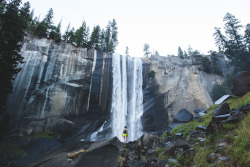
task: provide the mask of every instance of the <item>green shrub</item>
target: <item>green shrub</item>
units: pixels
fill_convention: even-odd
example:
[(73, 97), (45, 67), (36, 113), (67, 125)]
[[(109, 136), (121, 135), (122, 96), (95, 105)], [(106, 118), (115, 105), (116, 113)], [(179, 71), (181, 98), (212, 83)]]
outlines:
[(148, 73), (148, 79), (156, 77), (155, 76), (155, 72), (156, 71), (152, 70)]

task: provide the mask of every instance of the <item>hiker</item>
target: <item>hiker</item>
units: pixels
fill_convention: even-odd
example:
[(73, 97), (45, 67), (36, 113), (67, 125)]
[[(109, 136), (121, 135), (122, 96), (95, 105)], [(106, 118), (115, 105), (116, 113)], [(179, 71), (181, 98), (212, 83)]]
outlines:
[(123, 135), (124, 141), (125, 144), (126, 142), (126, 141), (128, 134), (127, 126), (125, 126), (123, 132), (122, 137)]

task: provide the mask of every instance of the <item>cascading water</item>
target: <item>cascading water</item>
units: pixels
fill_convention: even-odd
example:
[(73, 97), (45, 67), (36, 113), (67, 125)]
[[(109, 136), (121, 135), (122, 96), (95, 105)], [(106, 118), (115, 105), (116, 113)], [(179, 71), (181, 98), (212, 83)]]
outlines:
[(112, 132), (111, 136), (117, 136), (121, 141), (123, 140), (122, 135), (125, 124), (128, 128), (128, 141), (133, 141), (139, 138), (142, 134), (141, 117), (143, 113), (143, 108), (142, 104), (143, 102), (142, 85), (143, 81), (142, 76), (142, 63), (140, 58), (134, 58), (118, 55), (113, 55), (112, 60), (113, 85), (112, 100), (112, 108), (111, 106), (112, 120), (111, 126), (112, 128)]

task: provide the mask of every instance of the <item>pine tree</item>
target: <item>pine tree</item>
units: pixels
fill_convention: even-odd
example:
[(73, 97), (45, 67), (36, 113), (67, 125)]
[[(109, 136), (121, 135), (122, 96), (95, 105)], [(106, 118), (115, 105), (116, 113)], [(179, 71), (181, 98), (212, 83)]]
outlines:
[(149, 49), (150, 47), (146, 42), (144, 45), (143, 52), (144, 50), (144, 55), (148, 58), (150, 53)]
[(114, 18), (111, 22), (110, 20), (106, 28), (105, 35), (105, 44), (104, 51), (114, 53), (116, 47), (118, 43), (118, 38), (117, 40), (118, 35), (118, 31), (117, 24), (115, 19)]
[(60, 21), (57, 26), (58, 27), (53, 26), (52, 24), (51, 29), (49, 36), (49, 38), (55, 40), (55, 42), (60, 43), (61, 41), (61, 21)]
[(100, 49), (103, 51), (105, 51), (105, 43), (106, 45), (105, 40), (105, 34), (106, 34), (104, 29), (102, 29), (100, 39)]
[(69, 36), (68, 39), (67, 43), (75, 45), (75, 31), (73, 26), (72, 29), (69, 31), (68, 36)]
[(50, 32), (53, 27), (52, 28), (53, 24), (53, 20), (52, 22), (53, 16), (53, 10), (54, 9), (50, 8), (47, 14), (43, 20), (44, 21), (39, 22), (34, 34), (40, 38), (45, 37), (45, 38), (49, 37)]
[[(240, 34), (242, 26), (241, 24), (240, 26), (240, 21), (234, 17), (231, 13), (227, 13), (224, 18), (223, 21), (225, 21), (225, 28), (224, 26), (225, 31), (225, 35), (223, 35), (220, 29), (221, 28), (215, 28), (215, 32), (214, 35), (216, 44), (219, 48), (219, 50), (223, 52), (227, 57), (229, 59), (230, 63), (234, 68), (236, 71), (243, 70), (250, 70), (250, 57), (249, 46), (247, 42), (248, 40), (248, 34), (247, 36), (248, 31), (246, 31), (245, 30), (245, 35)], [(247, 26), (246, 29), (247, 30)]]
[(156, 56), (160, 56), (158, 51), (156, 49), (155, 54)]
[(89, 27), (86, 26), (86, 22), (84, 21), (83, 20), (82, 26), (81, 26), (76, 30), (75, 34), (75, 38), (76, 46), (79, 47), (87, 47), (88, 49), (88, 45), (89, 31)]
[(97, 50), (100, 50), (100, 46), (101, 34), (101, 30), (99, 25), (96, 26), (95, 25), (91, 34), (90, 39), (90, 40), (88, 45), (93, 48)]
[(183, 52), (181, 48), (182, 47), (178, 47), (178, 56), (183, 59), (184, 57)]
[(246, 26), (244, 38), (245, 38), (245, 42), (247, 46), (248, 50), (249, 53), (250, 51), (250, 24), (247, 24)]
[(184, 57), (187, 58), (188, 56), (185, 50), (184, 51)]
[(69, 23), (65, 32), (63, 36), (62, 35), (62, 40), (67, 43), (68, 43), (69, 38), (70, 24), (71, 23)]
[(0, 19), (0, 76), (1, 80), (0, 85), (0, 112), (4, 111), (3, 110), (3, 106), (5, 105), (7, 96), (12, 90), (12, 82), (16, 74), (21, 70), (18, 66), (19, 62), (21, 64), (23, 59), (20, 54), (21, 43), (25, 34), (24, 30), (26, 29), (27, 25), (27, 17), (25, 17), (29, 15), (29, 7), (25, 5), (25, 6), (21, 8), (21, 0), (12, 0), (7, 3), (1, 4), (1, 8)]

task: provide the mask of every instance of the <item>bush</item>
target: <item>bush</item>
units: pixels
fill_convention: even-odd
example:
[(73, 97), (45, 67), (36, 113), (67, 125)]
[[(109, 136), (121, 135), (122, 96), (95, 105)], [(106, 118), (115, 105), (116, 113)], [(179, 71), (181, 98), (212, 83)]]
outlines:
[(222, 96), (226, 94), (225, 90), (223, 86), (218, 84), (214, 84), (216, 85), (213, 85), (213, 88), (211, 94), (212, 100), (215, 101), (222, 97)]
[(148, 73), (148, 79), (156, 77), (155, 76), (155, 72), (156, 71), (152, 70)]

